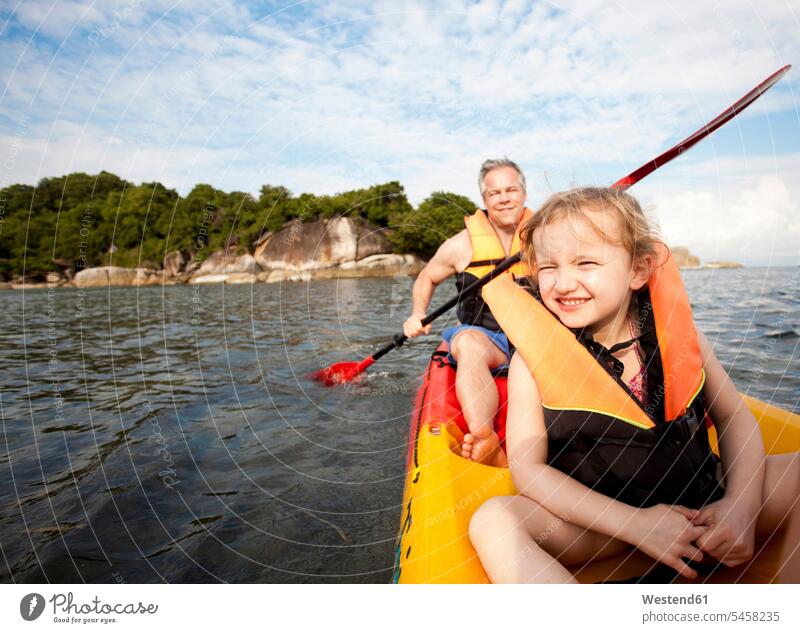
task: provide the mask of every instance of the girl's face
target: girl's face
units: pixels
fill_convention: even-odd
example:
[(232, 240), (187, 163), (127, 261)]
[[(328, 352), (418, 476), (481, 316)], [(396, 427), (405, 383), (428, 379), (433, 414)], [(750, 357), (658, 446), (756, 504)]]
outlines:
[(569, 328), (586, 328), (590, 333), (612, 335), (624, 324), (633, 291), (638, 290), (646, 284), (650, 272), (645, 265), (634, 266), (631, 256), (625, 247), (615, 242), (621, 238), (621, 222), (616, 213), (610, 212), (586, 211), (590, 218), (610, 239), (604, 237), (583, 219), (565, 217), (535, 231), (532, 241), (536, 256), (536, 270), (540, 292), (545, 305)]

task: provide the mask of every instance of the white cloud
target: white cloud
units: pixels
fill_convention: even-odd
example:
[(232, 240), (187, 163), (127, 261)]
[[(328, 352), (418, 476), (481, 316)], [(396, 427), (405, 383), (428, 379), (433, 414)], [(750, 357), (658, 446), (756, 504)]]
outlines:
[(63, 38), (76, 28), (85, 28), (99, 22), (103, 19), (103, 15), (99, 8), (90, 2), (75, 2), (68, 0), (58, 2), (18, 2), (14, 8), (17, 19), (30, 30), (58, 38)]
[[(798, 59), (797, 18), (790, 3), (731, 3), (535, 2), (375, 2), (368, 6), (357, 0), (289, 6), (256, 17), (256, 8), (220, 1), (195, 2), (161, 11), (131, 0), (100, 4), (54, 3), (25, 2), (13, 17), (17, 26), (66, 38), (60, 49), (35, 38), (25, 53), (27, 35), (0, 40), (0, 74), (8, 87), (0, 103), (12, 121), (0, 124), (5, 143), (14, 142), (15, 159), (3, 172), (4, 181), (28, 182), (78, 169), (92, 172), (103, 168), (134, 180), (159, 180), (184, 192), (196, 182), (254, 191), (264, 182), (284, 184), (294, 190), (324, 193), (400, 179), (415, 203), (435, 189), (450, 189), (476, 199), (475, 171), (486, 156), (508, 155), (525, 165), (541, 192), (545, 172), (555, 185), (604, 181), (611, 165), (624, 173), (689, 131), (686, 123), (707, 121), (788, 59)], [(722, 217), (721, 208), (738, 214), (742, 227), (759, 194), (780, 214), (793, 214), (798, 171), (778, 155), (774, 160), (724, 159), (698, 165), (684, 157), (668, 167), (674, 181), (658, 180), (657, 203), (672, 206), (684, 222), (665, 222), (678, 239), (689, 239), (690, 208), (706, 209), (708, 217)], [(750, 118), (797, 110), (791, 75), (743, 116)], [(706, 259), (734, 251), (742, 235), (714, 233), (707, 225), (702, 233), (720, 236), (696, 245)], [(795, 248), (781, 231), (776, 243), (754, 242), (763, 258)], [(727, 171), (744, 177), (723, 192), (718, 182)], [(27, 116), (27, 134), (14, 137), (14, 121)], [(781, 195), (780, 182), (791, 192), (788, 201)]]
[[(664, 237), (669, 244), (687, 246), (704, 261), (729, 260), (761, 265), (800, 264), (800, 155), (786, 156), (781, 171), (776, 172), (776, 162), (770, 159), (752, 159), (748, 161), (725, 159), (678, 167), (677, 173), (655, 186), (642, 183), (635, 192), (657, 218)], [(680, 173), (686, 174), (686, 180), (681, 180)]]

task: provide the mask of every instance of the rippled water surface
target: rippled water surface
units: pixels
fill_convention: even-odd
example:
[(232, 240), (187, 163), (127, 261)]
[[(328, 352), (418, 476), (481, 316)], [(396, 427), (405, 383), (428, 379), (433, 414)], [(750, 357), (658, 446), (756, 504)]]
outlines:
[[(327, 389), (307, 379), (308, 372), (338, 360), (358, 360), (386, 342), (399, 327), (410, 304), (410, 278), (392, 278), (275, 285), (15, 291), (0, 294), (0, 414), (3, 432), (0, 447), (0, 579), (5, 581), (174, 582), (388, 582), (399, 519), (412, 399), (435, 338), (429, 337), (391, 353), (374, 366), (362, 384)], [(740, 390), (798, 412), (800, 388), (800, 269), (690, 271), (684, 274), (696, 316)]]

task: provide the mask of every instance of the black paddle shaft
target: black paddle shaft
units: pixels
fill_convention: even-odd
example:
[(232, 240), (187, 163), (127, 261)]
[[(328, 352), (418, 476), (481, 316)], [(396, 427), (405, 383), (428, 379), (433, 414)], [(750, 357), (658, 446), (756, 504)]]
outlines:
[[(482, 277), (475, 280), (464, 288), (459, 294), (455, 296), (424, 317), (421, 322), (424, 327), (452, 308), (457, 304), (466, 296), (473, 294), (496, 277), (505, 272), (521, 260), (521, 253), (518, 253), (505, 259), (488, 273)], [(401, 347), (409, 338), (404, 334), (398, 334), (393, 337), (392, 342), (387, 344), (372, 355), (373, 360), (377, 360), (381, 357), (397, 347)]]

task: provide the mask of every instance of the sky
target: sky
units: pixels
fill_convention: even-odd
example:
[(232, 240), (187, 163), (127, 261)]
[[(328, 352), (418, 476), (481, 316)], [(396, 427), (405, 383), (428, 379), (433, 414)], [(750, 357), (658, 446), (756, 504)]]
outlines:
[(185, 194), (197, 183), (256, 193), (263, 184), (283, 185), (296, 193), (330, 194), (398, 179), (415, 205), (435, 191), (453, 191), (479, 202), (476, 174), (484, 158), (508, 156), (527, 172), (529, 206), (535, 207), (552, 192), (572, 186), (611, 184), (699, 128), (780, 67), (791, 62), (798, 66), (746, 111), (716, 133), (633, 188), (670, 245), (685, 245), (703, 260), (735, 260), (750, 265), (800, 265), (800, 111), (797, 92), (800, 73), (800, 6), (787, 1), (603, 1), (353, 2), (254, 2), (107, 0), (91, 2), (64, 0), (0, 1), (0, 187), (75, 172), (110, 171), (136, 183), (158, 181)]

